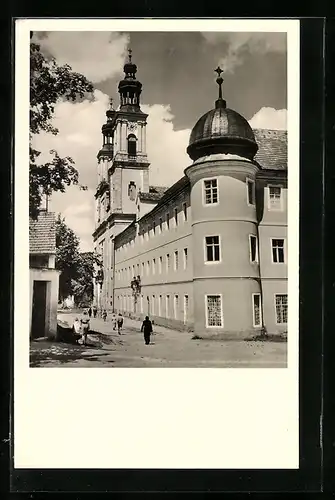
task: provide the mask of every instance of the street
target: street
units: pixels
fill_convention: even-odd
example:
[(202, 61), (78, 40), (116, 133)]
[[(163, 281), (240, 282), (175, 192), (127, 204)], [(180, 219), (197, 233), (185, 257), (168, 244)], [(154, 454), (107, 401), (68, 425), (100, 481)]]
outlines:
[[(196, 367), (211, 368), (221, 367), (230, 368), (247, 368), (251, 367), (260, 368), (277, 368), (286, 367), (287, 351), (287, 343), (270, 341), (264, 342), (241, 341), (199, 340), (192, 339), (193, 334), (189, 332), (181, 332), (154, 325), (154, 334), (149, 345), (144, 344), (143, 335), (140, 331), (141, 323), (125, 317), (123, 330), (121, 337), (112, 328), (110, 319), (105, 322), (99, 318), (91, 318), (91, 332), (88, 337), (88, 345), (84, 346), (60, 342), (52, 342), (45, 339), (39, 339), (31, 342), (30, 351), (30, 367), (109, 367), (113, 368), (130, 367), (166, 367), (192, 368)], [(73, 320), (77, 315), (73, 313), (58, 313), (58, 322), (62, 325), (72, 325)]]

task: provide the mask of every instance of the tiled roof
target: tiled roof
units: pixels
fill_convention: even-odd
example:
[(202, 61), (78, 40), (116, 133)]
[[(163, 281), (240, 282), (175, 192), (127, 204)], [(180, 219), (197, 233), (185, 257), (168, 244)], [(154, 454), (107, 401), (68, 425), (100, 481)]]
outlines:
[(149, 192), (145, 193), (140, 193), (140, 200), (143, 201), (159, 201), (162, 197), (165, 192), (168, 188), (169, 187), (157, 186), (149, 186)]
[(50, 212), (41, 212), (37, 220), (29, 220), (29, 254), (48, 254), (56, 252), (56, 235), (55, 214)]
[(255, 157), (255, 159), (263, 169), (282, 170), (287, 170), (287, 131), (283, 130), (276, 130), (254, 129), (255, 138), (258, 145), (259, 149)]

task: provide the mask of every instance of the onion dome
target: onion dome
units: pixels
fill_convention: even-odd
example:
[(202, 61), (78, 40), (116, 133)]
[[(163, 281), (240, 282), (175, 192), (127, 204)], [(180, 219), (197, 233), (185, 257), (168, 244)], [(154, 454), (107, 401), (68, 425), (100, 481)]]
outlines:
[(128, 48), (128, 62), (124, 66), (124, 72), (125, 74), (124, 79), (119, 82), (118, 88), (120, 95), (120, 110), (129, 111), (140, 111), (140, 96), (142, 89), (142, 85), (136, 78), (137, 66), (132, 61), (132, 50)]
[(241, 115), (235, 111), (226, 107), (226, 102), (222, 97), (222, 87), (223, 79), (221, 76), (222, 71), (219, 67), (215, 70), (218, 74), (216, 81), (219, 86), (219, 97), (215, 102), (215, 108), (204, 114), (197, 122), (193, 128), (191, 133), (187, 152), (191, 159), (194, 161), (201, 157), (219, 153), (237, 155), (252, 160), (257, 152), (258, 148), (253, 131), (247, 120)]

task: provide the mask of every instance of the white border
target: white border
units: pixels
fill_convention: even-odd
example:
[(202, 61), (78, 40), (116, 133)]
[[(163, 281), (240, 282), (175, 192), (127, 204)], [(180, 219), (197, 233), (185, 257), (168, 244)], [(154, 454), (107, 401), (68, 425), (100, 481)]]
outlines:
[[(246, 20), (116, 19), (93, 20), (55, 19), (20, 19), (16, 21), (15, 42), (15, 137), (20, 137), (15, 146), (15, 206), (14, 275), (14, 464), (16, 468), (146, 468), (298, 469), (299, 465), (298, 389), (299, 265), (299, 68), (299, 20)], [(58, 31), (231, 31), (286, 32), (288, 39), (288, 212), (289, 216), (288, 237), (288, 369), (237, 369), (124, 369), (30, 369), (28, 365), (29, 335), (26, 323), (29, 316), (28, 207), (29, 112), (29, 30)], [(82, 426), (68, 426), (69, 418), (82, 420), (83, 416), (87, 422), (98, 422), (93, 435), (83, 439)], [(150, 436), (141, 431), (150, 420)], [(114, 432), (120, 421), (126, 432)], [(201, 426), (198, 422), (208, 422), (209, 414), (211, 425)]]

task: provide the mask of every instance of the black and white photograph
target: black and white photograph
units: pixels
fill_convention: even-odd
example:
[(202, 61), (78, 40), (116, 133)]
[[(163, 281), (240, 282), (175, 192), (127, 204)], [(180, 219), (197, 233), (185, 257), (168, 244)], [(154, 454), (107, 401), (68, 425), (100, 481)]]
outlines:
[[(15, 375), (15, 466), (33, 468), (296, 468), (298, 463), (299, 217), (299, 21), (287, 20), (138, 20), (22, 19), (17, 21), (15, 51), (15, 315), (14, 353)], [(98, 433), (83, 440), (83, 427), (75, 422), (83, 417)], [(122, 426), (115, 432), (115, 418)], [(150, 421), (150, 433), (142, 432)]]
[(278, 32), (117, 32), (33, 31), (30, 44), (30, 227), (29, 238), (30, 292), (30, 363), (32, 367), (287, 367), (288, 306), (287, 274), (287, 34)]

